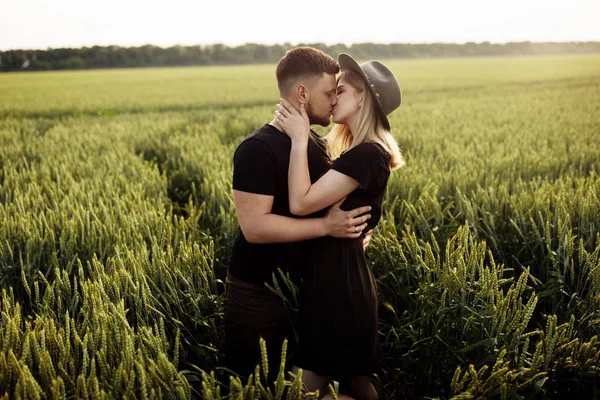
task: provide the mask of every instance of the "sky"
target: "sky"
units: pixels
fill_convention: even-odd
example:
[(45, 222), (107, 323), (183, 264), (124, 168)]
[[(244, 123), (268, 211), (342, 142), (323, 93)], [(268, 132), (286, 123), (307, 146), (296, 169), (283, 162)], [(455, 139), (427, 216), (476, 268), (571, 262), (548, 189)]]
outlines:
[(214, 0), (86, 0), (0, 0), (0, 50), (19, 49), (38, 49), (102, 45), (138, 46), (148, 44), (160, 46), (208, 44), (221, 43), (232, 46), (248, 43), (277, 44), (324, 43), (328, 44), (341, 43), (348, 44), (369, 42), (384, 43), (449, 43), (484, 42), (501, 43), (521, 41), (600, 41), (600, 0), (512, 0), (494, 1), (476, 0), (362, 1), (358, 2), (317, 0), (240, 1)]

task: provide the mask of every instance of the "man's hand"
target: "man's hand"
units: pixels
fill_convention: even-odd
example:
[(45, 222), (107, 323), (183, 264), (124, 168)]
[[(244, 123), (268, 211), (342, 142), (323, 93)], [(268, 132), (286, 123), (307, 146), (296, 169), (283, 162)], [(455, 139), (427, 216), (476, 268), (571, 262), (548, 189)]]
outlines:
[(344, 211), (339, 208), (346, 198), (344, 198), (339, 201), (331, 206), (324, 218), (325, 228), (328, 235), (338, 238), (358, 238), (367, 225), (366, 221), (372, 216), (369, 214), (364, 214), (371, 210), (370, 206), (361, 207), (350, 211)]
[(366, 250), (372, 238), (373, 232), (372, 230), (368, 230), (370, 231), (366, 232), (363, 238), (362, 245), (363, 247), (363, 251), (367, 251)]

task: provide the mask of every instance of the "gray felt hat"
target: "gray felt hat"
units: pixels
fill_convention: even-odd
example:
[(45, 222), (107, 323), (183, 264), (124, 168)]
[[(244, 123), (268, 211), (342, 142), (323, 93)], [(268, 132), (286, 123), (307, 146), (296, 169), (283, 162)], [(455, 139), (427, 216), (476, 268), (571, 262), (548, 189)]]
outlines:
[(390, 130), (390, 125), (387, 116), (401, 105), (402, 101), (402, 97), (399, 84), (393, 72), (386, 66), (380, 62), (375, 60), (366, 62), (360, 65), (348, 54), (343, 53), (338, 56), (338, 60), (341, 70), (353, 70), (359, 73), (376, 100), (376, 104), (381, 116), (385, 127)]

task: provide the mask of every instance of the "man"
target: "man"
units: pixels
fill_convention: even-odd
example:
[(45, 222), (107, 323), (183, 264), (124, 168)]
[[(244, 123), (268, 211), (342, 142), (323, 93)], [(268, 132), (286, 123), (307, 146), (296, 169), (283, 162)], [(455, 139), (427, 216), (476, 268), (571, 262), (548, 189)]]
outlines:
[[(325, 236), (356, 238), (360, 236), (368, 218), (369, 206), (346, 212), (340, 209), (341, 201), (329, 208), (303, 218), (292, 215), (289, 209), (287, 180), (291, 140), (279, 128), (275, 119), (244, 139), (234, 154), (233, 196), (241, 231), (234, 241), (226, 285), (225, 320), (226, 366), (243, 376), (251, 374), (260, 359), (259, 338), (263, 337), (267, 343), (269, 363), (269, 378), (274, 379), (279, 368), (281, 344), (287, 336), (293, 350), (293, 331), (288, 312), (282, 300), (266, 287), (264, 283), (272, 283), (272, 274), (279, 269), (289, 274), (293, 282), (298, 285), (307, 266), (307, 256), (311, 249), (312, 240)], [(317, 49), (305, 47), (289, 50), (277, 65), (276, 74), (280, 95), (298, 109), (304, 104), (312, 124), (329, 125), (332, 110), (336, 103), (336, 75), (340, 68), (334, 59)], [(318, 180), (326, 171), (330, 162), (323, 139), (313, 131), (308, 150), (309, 168), (312, 182)]]

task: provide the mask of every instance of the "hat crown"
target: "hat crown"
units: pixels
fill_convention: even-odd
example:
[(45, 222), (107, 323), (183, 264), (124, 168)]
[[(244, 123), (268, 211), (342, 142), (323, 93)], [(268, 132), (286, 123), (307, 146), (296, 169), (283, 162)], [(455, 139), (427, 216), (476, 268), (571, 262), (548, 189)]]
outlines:
[(401, 105), (401, 92), (399, 84), (396, 78), (390, 69), (379, 61), (369, 61), (359, 65), (367, 79), (367, 84), (369, 84), (373, 90), (376, 98), (381, 105), (385, 114), (388, 115)]

